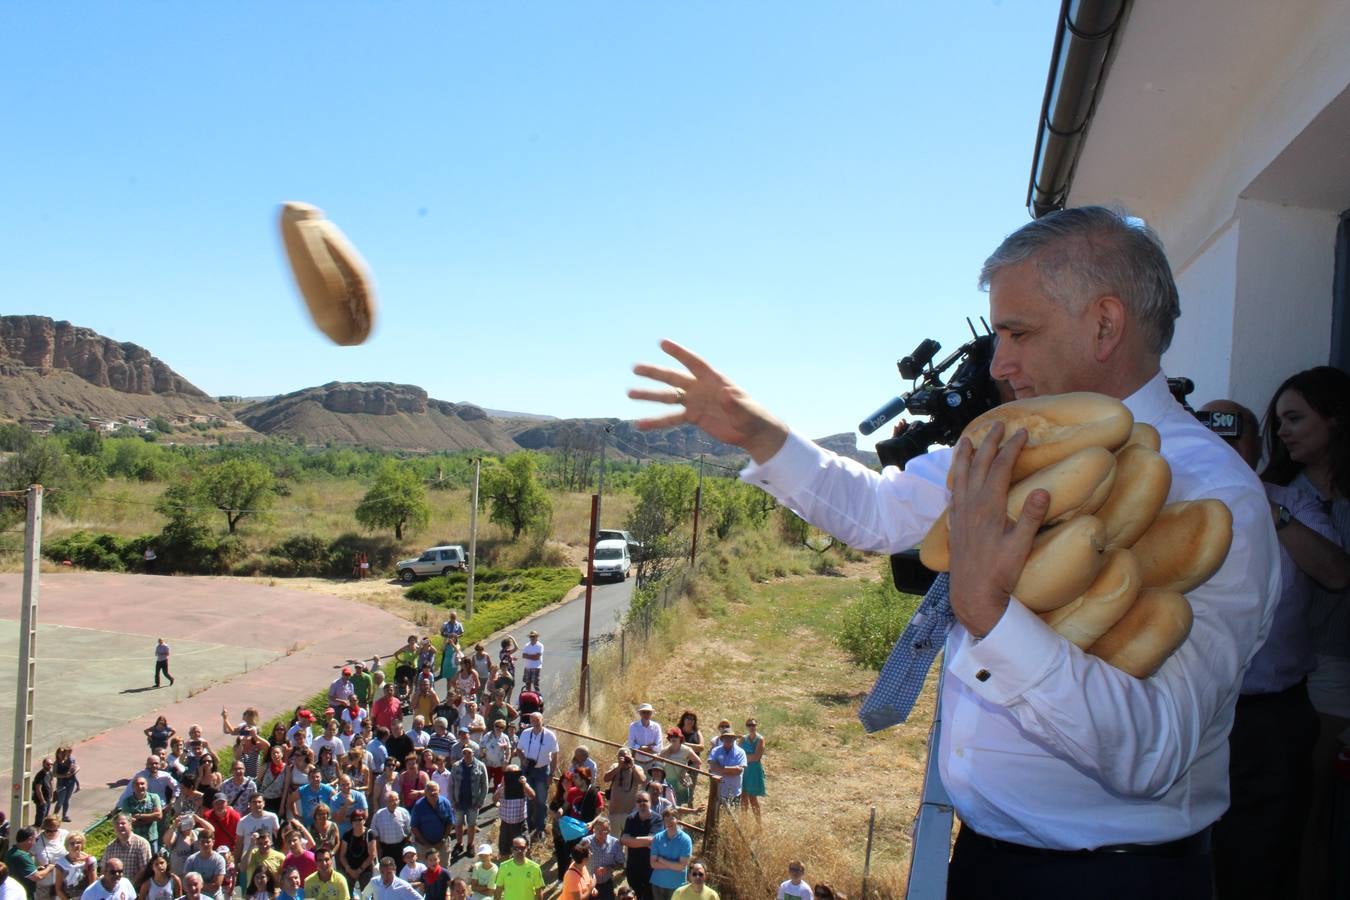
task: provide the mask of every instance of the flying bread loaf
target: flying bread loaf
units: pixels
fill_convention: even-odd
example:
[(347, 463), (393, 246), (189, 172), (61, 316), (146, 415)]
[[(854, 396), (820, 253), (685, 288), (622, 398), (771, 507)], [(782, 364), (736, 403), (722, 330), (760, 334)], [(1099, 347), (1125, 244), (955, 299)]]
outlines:
[[(995, 422), (1005, 423), (1005, 443), (1021, 428), (1029, 437), (1014, 464), (1007, 513), (1015, 521), (1031, 492), (1041, 488), (1050, 494), (1049, 509), (1012, 594), (1052, 628), (1081, 649), (1138, 678), (1150, 677), (1188, 637), (1193, 615), (1184, 594), (1207, 581), (1222, 565), (1232, 541), (1232, 516), (1225, 504), (1214, 499), (1164, 505), (1171, 487), (1171, 469), (1161, 455), (1158, 430), (1134, 419), (1121, 401), (1099, 394), (1075, 393), (1010, 402), (974, 419), (962, 434), (978, 446)], [(938, 518), (920, 545), (920, 561), (937, 572), (950, 569), (949, 511)]]
[(282, 204), (279, 222), (283, 243), (292, 273), (314, 323), (327, 337), (340, 346), (362, 344), (369, 335), (374, 322), (376, 301), (368, 267), (357, 251), (338, 228), (317, 207), (297, 202)]

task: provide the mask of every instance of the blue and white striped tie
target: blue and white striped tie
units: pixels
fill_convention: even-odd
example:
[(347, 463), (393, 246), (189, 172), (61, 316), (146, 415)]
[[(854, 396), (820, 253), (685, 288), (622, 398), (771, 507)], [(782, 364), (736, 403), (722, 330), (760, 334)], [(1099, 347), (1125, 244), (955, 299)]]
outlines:
[(887, 659), (873, 688), (861, 706), (859, 718), (866, 731), (871, 733), (905, 721), (922, 689), (928, 673), (955, 619), (949, 597), (949, 574), (939, 573)]

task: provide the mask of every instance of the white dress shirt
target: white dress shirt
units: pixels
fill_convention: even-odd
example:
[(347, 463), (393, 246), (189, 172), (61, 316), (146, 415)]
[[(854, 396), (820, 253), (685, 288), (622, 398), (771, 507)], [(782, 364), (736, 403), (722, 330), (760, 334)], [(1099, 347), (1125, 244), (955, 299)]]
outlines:
[[(626, 745), (635, 751), (644, 746), (655, 748), (659, 751), (664, 733), (659, 723), (652, 719), (645, 726), (639, 717), (639, 720), (631, 723), (628, 733)], [(646, 753), (635, 753), (635, 762), (642, 764), (649, 762), (652, 757)]]
[[(1013, 598), (997, 625), (978, 642), (958, 623), (949, 633), (945, 649), (944, 725), (939, 749), (940, 775), (961, 820), (985, 835), (1025, 845), (1073, 850), (1125, 843), (1161, 843), (1191, 835), (1214, 822), (1228, 806), (1228, 738), (1242, 673), (1266, 634), (1280, 591), (1279, 554), (1266, 496), (1256, 476), (1231, 449), (1173, 400), (1161, 371), (1124, 402), (1137, 420), (1157, 427), (1173, 478), (1168, 502), (1212, 498), (1224, 501), (1234, 516), (1232, 548), (1219, 572), (1187, 596), (1195, 616), (1190, 636), (1150, 679), (1137, 679), (1079, 650)], [(859, 549), (891, 553), (915, 547), (949, 502), (945, 479), (952, 451), (940, 450), (912, 460), (904, 473), (889, 467), (880, 475), (793, 434), (774, 459), (744, 470), (742, 479), (763, 487), (804, 518)]]
[(533, 727), (529, 727), (518, 736), (517, 745), (525, 760), (522, 770), (533, 766), (551, 766), (550, 754), (559, 752), (559, 744), (555, 734), (545, 727), (540, 733), (536, 733)]

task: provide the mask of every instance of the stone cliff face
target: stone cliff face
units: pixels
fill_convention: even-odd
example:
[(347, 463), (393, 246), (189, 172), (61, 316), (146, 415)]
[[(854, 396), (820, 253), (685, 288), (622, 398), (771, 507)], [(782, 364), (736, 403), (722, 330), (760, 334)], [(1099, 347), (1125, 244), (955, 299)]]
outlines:
[(174, 394), (204, 399), (208, 396), (138, 345), (114, 341), (86, 328), (40, 316), (0, 316), (0, 374), (19, 375), (27, 371), (42, 374), (62, 371), (71, 373), (95, 386), (130, 394)]
[(257, 402), (239, 412), (239, 419), (262, 433), (295, 436), (315, 443), (328, 441), (413, 450), (486, 449), (504, 453), (518, 449), (512, 439), (481, 408), (471, 404), (458, 404), (429, 398), (424, 389), (411, 385), (377, 382), (350, 383), (334, 382)]

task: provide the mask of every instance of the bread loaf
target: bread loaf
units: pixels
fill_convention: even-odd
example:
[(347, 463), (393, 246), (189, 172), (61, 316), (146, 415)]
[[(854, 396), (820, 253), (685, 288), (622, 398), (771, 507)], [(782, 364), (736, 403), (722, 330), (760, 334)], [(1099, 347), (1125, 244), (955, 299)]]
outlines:
[(1144, 446), (1156, 452), (1160, 450), (1161, 442), (1160, 435), (1156, 428), (1146, 423), (1135, 422), (1132, 427), (1129, 436), (1121, 450), (1131, 446)]
[(1050, 505), (1044, 520), (1044, 525), (1053, 525), (1081, 514), (1092, 513), (1105, 502), (1113, 485), (1115, 474), (1115, 457), (1110, 451), (1101, 447), (1089, 447), (1078, 451), (1056, 463), (1035, 473), (1013, 485), (1008, 494), (1008, 515), (1015, 520), (1019, 517), (1026, 500), (1033, 490), (1046, 489), (1050, 495)]
[(1091, 646), (1088, 652), (1121, 670), (1140, 678), (1151, 676), (1185, 640), (1191, 628), (1193, 617), (1189, 602), (1177, 591), (1148, 587), (1141, 592), (1119, 621)]
[[(1105, 502), (1113, 485), (1116, 462), (1112, 453), (1102, 448), (1086, 448), (1014, 485), (1008, 493), (1008, 515), (1014, 520), (1019, 516), (1027, 498), (1034, 489), (1046, 489), (1050, 495), (1050, 505), (1043, 523), (1048, 526), (1059, 524), (1079, 515), (1092, 512)], [(949, 509), (935, 521), (920, 545), (920, 561), (932, 571), (946, 571), (950, 568), (949, 543)], [(1086, 587), (1095, 573), (1094, 569), (1081, 587)], [(1075, 593), (1064, 597), (1062, 603), (1073, 598)], [(1105, 545), (1103, 536), (1099, 542)]]
[(326, 336), (339, 345), (359, 345), (369, 336), (375, 316), (375, 296), (367, 266), (355, 249), (338, 228), (324, 217), (322, 211), (308, 204), (287, 201), (281, 208), (280, 227), (284, 246), (293, 276), (315, 324)]
[(1083, 594), (1060, 608), (1041, 614), (1041, 618), (1057, 632), (1081, 649), (1086, 650), (1122, 618), (1138, 596), (1141, 586), (1141, 578), (1138, 564), (1130, 551), (1118, 549), (1106, 554), (1101, 569), (1096, 578)]
[(1044, 531), (1036, 537), (1033, 547), (1012, 593), (1024, 606), (1038, 613), (1056, 610), (1083, 594), (1094, 582), (1103, 564), (1104, 530), (1101, 521), (1092, 516), (1085, 515)]
[(949, 535), (949, 520), (950, 510), (945, 510), (934, 523), (921, 543), (919, 549), (920, 560), (925, 567), (935, 572), (944, 572), (950, 570)]
[(1107, 550), (1132, 546), (1151, 525), (1164, 505), (1171, 486), (1171, 471), (1166, 461), (1155, 451), (1141, 444), (1129, 444), (1116, 453), (1116, 474), (1111, 492), (1105, 503), (1094, 513), (1105, 525)]
[(1128, 409), (1118, 400), (1101, 394), (1078, 392), (1013, 401), (990, 410), (970, 422), (962, 433), (978, 448), (995, 422), (1004, 422), (1003, 442), (1009, 440), (1018, 429), (1026, 429), (1029, 439), (1015, 462), (1012, 479), (1019, 481), (1088, 447), (1100, 447), (1112, 451), (1122, 446), (1129, 436), (1133, 419)]
[(1232, 539), (1232, 515), (1227, 506), (1219, 500), (1209, 499), (1174, 503), (1164, 506), (1154, 521), (1131, 548), (1139, 563), (1143, 583), (1146, 588), (1160, 588), (1184, 594), (1207, 581), (1220, 567), (1227, 555)]

